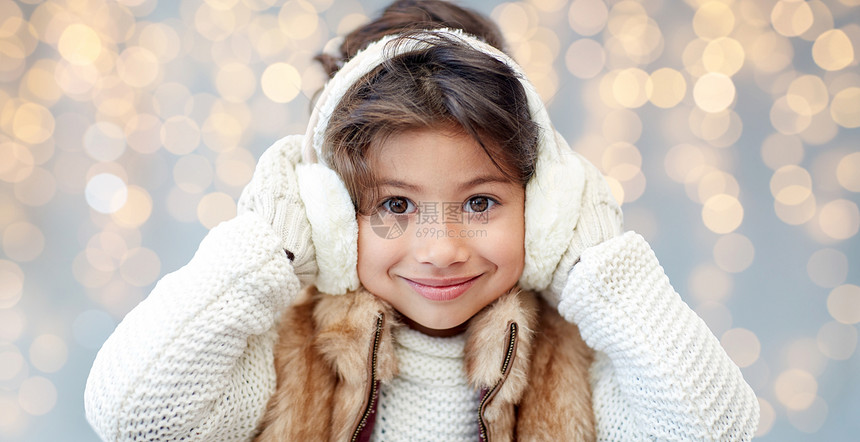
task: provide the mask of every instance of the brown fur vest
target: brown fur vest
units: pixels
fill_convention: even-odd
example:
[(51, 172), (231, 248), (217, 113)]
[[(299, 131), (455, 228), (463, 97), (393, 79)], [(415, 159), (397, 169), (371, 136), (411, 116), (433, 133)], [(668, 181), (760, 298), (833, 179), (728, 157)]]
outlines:
[[(321, 295), (310, 289), (305, 299), (286, 311), (281, 322), (275, 353), (277, 388), (268, 405), (258, 441), (342, 440), (368, 440), (372, 430), (379, 384), (391, 381), (397, 374), (391, 327), (399, 327), (396, 311), (364, 289), (344, 296)], [(467, 328), (466, 369), (470, 384), (484, 392), (480, 410), (476, 410), (482, 440), (492, 441), (531, 440), (594, 440), (595, 433), (588, 371), (593, 358), (592, 350), (582, 341), (577, 327), (567, 322), (533, 293), (516, 290), (503, 296), (472, 318)]]

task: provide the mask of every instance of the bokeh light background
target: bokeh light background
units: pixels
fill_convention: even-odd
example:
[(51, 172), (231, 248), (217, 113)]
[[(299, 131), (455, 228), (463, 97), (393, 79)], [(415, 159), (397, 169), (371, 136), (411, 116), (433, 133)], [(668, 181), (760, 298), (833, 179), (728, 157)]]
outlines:
[[(648, 237), (678, 291), (708, 324), (760, 397), (762, 440), (848, 440), (860, 433), (860, 357), (857, 350), (860, 315), (860, 197), (860, 0), (645, 0), (641, 1), (549, 0), (482, 2), (461, 2), (494, 17), (504, 30), (513, 53), (542, 94), (560, 131), (605, 173), (625, 210), (627, 226)], [(263, 149), (282, 135), (304, 132), (311, 97), (325, 79), (311, 59), (321, 48), (336, 48), (338, 38), (379, 11), (388, 1), (275, 0), (66, 0), (0, 0), (0, 401), (0, 439), (7, 441), (95, 440), (83, 415), (82, 396), (87, 373), (98, 348), (121, 318), (147, 294), (160, 276), (186, 263), (209, 228), (235, 215), (237, 198)]]

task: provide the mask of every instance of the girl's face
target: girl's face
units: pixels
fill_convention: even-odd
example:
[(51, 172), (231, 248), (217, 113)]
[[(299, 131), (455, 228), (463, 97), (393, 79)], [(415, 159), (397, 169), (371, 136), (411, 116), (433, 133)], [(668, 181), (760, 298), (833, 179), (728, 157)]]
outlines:
[(376, 214), (358, 217), (358, 276), (364, 287), (393, 306), (411, 326), (428, 334), (446, 335), (458, 332), (472, 316), (512, 288), (521, 276), (524, 264), (524, 188), (509, 180), (499, 171), (476, 141), (466, 133), (433, 129), (420, 129), (395, 134), (371, 152), (370, 164), (379, 184)]

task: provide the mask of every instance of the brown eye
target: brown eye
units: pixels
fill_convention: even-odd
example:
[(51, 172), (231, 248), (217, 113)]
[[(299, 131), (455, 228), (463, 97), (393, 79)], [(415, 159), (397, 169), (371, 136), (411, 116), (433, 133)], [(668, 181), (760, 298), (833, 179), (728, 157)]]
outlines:
[(392, 197), (387, 199), (383, 202), (382, 207), (389, 212), (396, 215), (400, 215), (409, 213), (414, 210), (414, 205), (407, 198), (399, 197)]
[(479, 197), (474, 197), (468, 200), (466, 204), (466, 211), (469, 212), (478, 212), (478, 213), (486, 211), (496, 202), (487, 197), (481, 196), (477, 196)]

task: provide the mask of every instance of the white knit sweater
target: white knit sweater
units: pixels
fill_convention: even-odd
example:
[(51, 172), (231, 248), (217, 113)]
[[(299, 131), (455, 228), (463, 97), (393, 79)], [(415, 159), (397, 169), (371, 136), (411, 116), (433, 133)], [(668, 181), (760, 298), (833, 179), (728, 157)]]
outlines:
[(395, 348), (399, 373), (390, 383), (381, 386), (375, 426), (372, 441), (432, 441), (473, 442), (477, 440), (479, 432), (477, 417), (481, 393), (468, 385), (464, 362), (465, 334), (445, 338), (428, 336), (411, 329), (401, 327), (394, 330)]
[[(122, 321), (96, 357), (84, 392), (87, 419), (103, 439), (113, 441), (175, 440), (198, 441), (246, 441), (252, 438), (276, 384), (273, 359), (276, 319), (299, 293), (299, 284), (271, 226), (248, 212), (211, 230), (189, 264), (161, 279), (151, 294)], [(750, 440), (757, 426), (758, 404), (756, 397), (710, 331), (673, 290), (646, 241), (630, 232), (585, 251), (562, 295), (559, 310), (565, 318), (577, 323), (585, 342), (597, 352), (591, 375), (598, 439), (603, 440)]]

